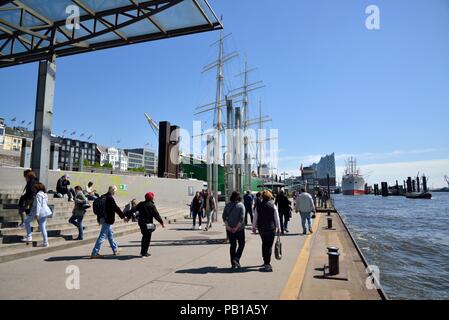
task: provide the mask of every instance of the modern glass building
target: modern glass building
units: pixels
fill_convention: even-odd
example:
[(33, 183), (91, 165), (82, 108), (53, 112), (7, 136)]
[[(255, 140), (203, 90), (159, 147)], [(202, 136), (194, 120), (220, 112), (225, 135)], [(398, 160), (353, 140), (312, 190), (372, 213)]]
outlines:
[(155, 174), (157, 173), (157, 169), (158, 163), (156, 152), (152, 150), (144, 148), (139, 148), (135, 149), (125, 149), (125, 151), (128, 156), (128, 168), (139, 168), (144, 167), (146, 173)]

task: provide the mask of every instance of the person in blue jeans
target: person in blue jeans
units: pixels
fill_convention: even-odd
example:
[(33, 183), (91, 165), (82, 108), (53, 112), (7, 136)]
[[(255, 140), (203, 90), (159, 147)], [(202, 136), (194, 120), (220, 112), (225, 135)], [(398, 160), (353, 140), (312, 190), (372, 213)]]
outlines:
[(122, 211), (117, 205), (113, 197), (117, 190), (117, 186), (110, 186), (107, 193), (101, 197), (105, 201), (104, 206), (104, 212), (103, 217), (97, 217), (98, 221), (101, 226), (101, 230), (91, 254), (92, 259), (105, 257), (99, 254), (102, 244), (106, 238), (107, 238), (112, 249), (114, 255), (118, 255), (119, 251), (118, 247), (114, 239), (113, 234), (112, 226), (115, 221), (115, 214), (118, 214), (126, 223), (127, 219)]
[(74, 187), (75, 193), (75, 203), (71, 218), (70, 217), (69, 222), (78, 228), (78, 236), (76, 240), (83, 240), (83, 226), (82, 222), (85, 214), (86, 212), (86, 207), (88, 204), (88, 200), (86, 196), (85, 196), (81, 187), (79, 186)]
[[(312, 198), (310, 194), (305, 191), (305, 188), (301, 188), (301, 193), (296, 197), (295, 202), (295, 210), (300, 213), (301, 218), (301, 222), (303, 230), (303, 234), (305, 235), (307, 234), (307, 230), (311, 233), (313, 233), (312, 228), (312, 219), (311, 214), (313, 211), (316, 215), (316, 209)], [(308, 227), (305, 227), (307, 223)]]

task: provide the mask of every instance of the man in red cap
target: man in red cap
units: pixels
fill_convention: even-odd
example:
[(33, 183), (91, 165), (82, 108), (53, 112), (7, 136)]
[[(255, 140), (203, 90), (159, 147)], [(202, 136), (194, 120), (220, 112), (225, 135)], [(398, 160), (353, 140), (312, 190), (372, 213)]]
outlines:
[(154, 192), (147, 192), (145, 195), (145, 201), (140, 202), (136, 206), (126, 213), (127, 219), (128, 220), (132, 217), (135, 212), (139, 212), (138, 221), (139, 226), (141, 230), (142, 235), (141, 246), (141, 255), (143, 258), (151, 255), (148, 251), (150, 245), (152, 233), (155, 229), (155, 225), (153, 223), (153, 219), (156, 219), (161, 225), (164, 229), (164, 223), (154, 203)]

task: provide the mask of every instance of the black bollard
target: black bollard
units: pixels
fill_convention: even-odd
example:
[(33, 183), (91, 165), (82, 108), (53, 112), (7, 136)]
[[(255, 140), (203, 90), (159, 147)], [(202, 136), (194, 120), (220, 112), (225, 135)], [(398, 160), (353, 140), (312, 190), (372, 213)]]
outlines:
[(338, 254), (339, 249), (340, 248), (336, 247), (330, 246), (331, 247), (327, 247), (328, 252), (337, 252)]
[(327, 220), (327, 224), (328, 224), (327, 228), (330, 229), (332, 229), (332, 217), (328, 217)]
[(339, 253), (337, 252), (329, 252), (327, 253), (328, 255), (329, 271), (329, 275), (335, 275), (339, 274)]

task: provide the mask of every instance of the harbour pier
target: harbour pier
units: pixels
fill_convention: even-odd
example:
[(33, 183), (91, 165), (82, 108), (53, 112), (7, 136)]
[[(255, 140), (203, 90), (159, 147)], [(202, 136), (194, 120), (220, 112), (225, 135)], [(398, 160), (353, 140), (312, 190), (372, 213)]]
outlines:
[[(228, 259), (229, 245), (225, 240), (225, 230), (221, 220), (223, 202), (219, 203), (218, 220), (210, 231), (192, 230), (187, 206), (181, 203), (177, 204), (164, 202), (163, 192), (159, 192), (161, 201), (155, 201), (167, 223), (166, 229), (158, 228), (154, 234), (150, 249), (152, 256), (148, 258), (140, 258), (139, 251), (141, 235), (136, 223), (117, 223), (113, 227), (121, 255), (113, 256), (106, 242), (102, 250), (106, 259), (98, 260), (88, 259), (98, 232), (94, 214), (89, 209), (86, 215), (86, 236), (84, 241), (75, 241), (71, 236), (77, 230), (67, 222), (72, 204), (63, 199), (50, 199), (55, 206), (55, 213), (48, 223), (50, 248), (40, 248), (14, 241), (21, 235), (16, 226), (18, 217), (12, 208), (19, 195), (10, 191), (2, 191), (0, 213), (2, 224), (0, 229), (2, 242), (0, 246), (0, 299), (97, 299), (228, 300), (279, 300), (329, 299), (334, 300), (379, 300), (387, 298), (373, 274), (367, 273), (368, 264), (341, 217), (330, 202), (326, 209), (320, 207), (313, 223), (313, 234), (302, 235), (299, 214), (293, 213), (289, 228), (291, 232), (281, 237), (283, 248), (283, 259), (272, 261), (274, 272), (268, 273), (262, 271), (261, 243), (259, 235), (255, 234), (247, 226), (245, 251), (241, 260), (242, 268), (238, 270), (231, 270)], [(80, 290), (70, 290), (66, 289), (67, 269), (70, 265), (80, 269)], [(141, 194), (126, 194), (138, 198)], [(140, 277), (142, 273), (148, 274), (145, 278)], [(35, 241), (40, 242), (36, 232)], [(235, 291), (236, 282), (240, 290)]]

